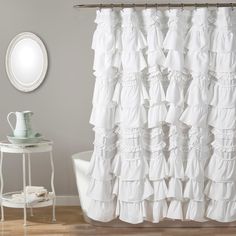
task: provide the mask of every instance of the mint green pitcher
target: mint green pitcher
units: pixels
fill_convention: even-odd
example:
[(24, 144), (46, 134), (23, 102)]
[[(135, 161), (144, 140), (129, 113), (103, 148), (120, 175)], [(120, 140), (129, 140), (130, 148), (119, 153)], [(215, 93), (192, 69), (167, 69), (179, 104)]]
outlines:
[[(33, 112), (29, 111), (23, 111), (21, 112), (10, 112), (7, 116), (7, 120), (13, 132), (13, 134), (15, 137), (24, 138), (31, 137), (33, 134), (31, 126), (31, 117), (33, 114)], [(13, 126), (11, 122), (10, 121), (10, 116), (13, 114), (15, 114), (16, 118), (16, 122), (15, 129)]]

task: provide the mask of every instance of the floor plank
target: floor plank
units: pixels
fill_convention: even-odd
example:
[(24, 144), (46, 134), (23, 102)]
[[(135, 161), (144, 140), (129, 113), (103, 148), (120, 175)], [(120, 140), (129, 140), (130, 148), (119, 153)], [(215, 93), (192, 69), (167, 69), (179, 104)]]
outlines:
[(119, 228), (101, 227), (97, 227), (90, 225), (84, 221), (80, 207), (75, 206), (65, 207), (60, 206), (56, 208), (56, 213), (57, 223), (51, 223), (51, 208), (46, 208), (34, 209), (34, 216), (31, 217), (28, 211), (28, 227), (23, 227), (23, 209), (15, 209), (5, 208), (5, 221), (0, 224), (1, 229), (0, 234), (6, 236), (31, 235), (40, 236), (38, 235), (51, 236), (96, 236), (124, 236), (128, 235), (139, 236), (236, 236), (236, 228), (231, 227), (217, 228)]

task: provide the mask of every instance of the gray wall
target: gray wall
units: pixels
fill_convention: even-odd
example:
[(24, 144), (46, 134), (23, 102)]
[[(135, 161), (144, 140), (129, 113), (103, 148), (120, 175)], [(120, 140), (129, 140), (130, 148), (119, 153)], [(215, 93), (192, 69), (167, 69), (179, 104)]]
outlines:
[[(11, 133), (10, 128), (7, 123), (6, 116), (10, 111), (25, 110), (32, 110), (35, 114), (33, 118), (33, 127), (40, 132), (46, 137), (54, 140), (55, 180), (56, 193), (59, 195), (73, 195), (77, 194), (74, 175), (70, 156), (74, 153), (90, 149), (92, 148), (93, 136), (92, 128), (88, 122), (90, 114), (93, 88), (92, 62), (93, 58), (93, 53), (90, 47), (93, 32), (95, 28), (94, 22), (95, 10), (91, 9), (73, 9), (72, 5), (77, 2), (70, 0), (0, 0), (0, 138), (5, 139), (7, 134)], [(8, 80), (5, 69), (5, 56), (8, 44), (15, 35), (24, 31), (29, 31), (38, 35), (45, 42), (49, 56), (49, 70), (45, 81), (41, 87), (34, 92), (25, 94), (18, 91), (12, 86)], [(20, 160), (12, 155), (6, 155), (10, 158), (4, 160), (5, 191), (11, 191), (17, 189), (21, 189), (22, 179), (22, 169)], [(33, 159), (32, 167), (33, 175), (33, 184), (49, 186), (49, 181), (50, 167), (48, 159), (42, 155), (40, 158)], [(99, 0), (98, 3), (113, 2), (123, 2), (118, 0), (110, 1), (105, 1)], [(141, 0), (128, 2), (142, 3), (147, 1)], [(78, 1), (81, 3), (92, 2), (97, 2), (95, 0), (87, 1)], [(216, 2), (213, 0), (207, 2)]]

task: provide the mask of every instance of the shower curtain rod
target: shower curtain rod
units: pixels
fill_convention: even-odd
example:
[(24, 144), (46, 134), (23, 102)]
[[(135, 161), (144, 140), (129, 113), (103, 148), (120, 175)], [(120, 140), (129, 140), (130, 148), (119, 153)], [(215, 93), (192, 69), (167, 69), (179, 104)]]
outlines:
[(150, 8), (154, 7), (159, 8), (159, 7), (176, 8), (181, 7), (179, 8), (188, 7), (232, 7), (232, 11), (234, 6), (235, 7), (236, 7), (236, 3), (136, 3), (138, 4), (132, 3), (127, 3), (123, 4), (123, 3), (114, 4), (110, 3), (111, 4), (77, 4), (73, 6), (76, 8), (124, 8), (141, 7)]

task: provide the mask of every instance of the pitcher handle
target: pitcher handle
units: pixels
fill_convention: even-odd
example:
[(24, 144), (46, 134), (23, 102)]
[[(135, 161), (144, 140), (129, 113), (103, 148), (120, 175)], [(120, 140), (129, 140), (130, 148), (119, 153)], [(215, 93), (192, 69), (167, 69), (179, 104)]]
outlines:
[(7, 116), (7, 120), (11, 128), (13, 133), (14, 133), (14, 129), (12, 123), (11, 125), (10, 118), (11, 114), (15, 114), (15, 112), (10, 112)]

